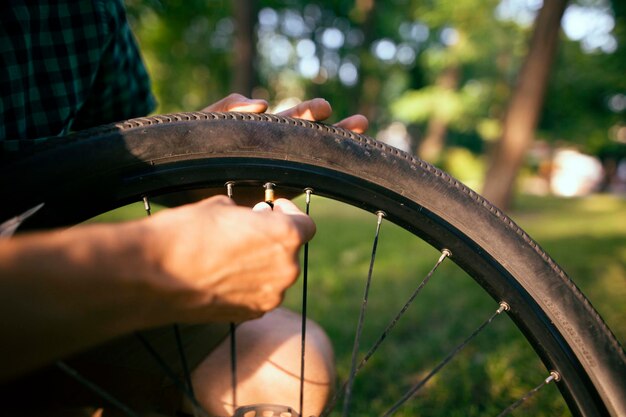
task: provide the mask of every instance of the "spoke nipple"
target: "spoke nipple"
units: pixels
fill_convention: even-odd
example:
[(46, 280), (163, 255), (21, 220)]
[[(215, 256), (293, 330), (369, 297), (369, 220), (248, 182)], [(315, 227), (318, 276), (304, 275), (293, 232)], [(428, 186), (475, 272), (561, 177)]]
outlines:
[(550, 376), (545, 379), (545, 383), (548, 384), (553, 381), (559, 382), (561, 379), (561, 378), (560, 374), (556, 371), (551, 371), (550, 374)]
[(227, 196), (230, 198), (234, 197), (233, 196), (233, 188), (235, 184), (234, 181), (229, 181), (225, 183), (225, 184), (227, 191)]
[(499, 303), (500, 307), (497, 311), (498, 315), (499, 314), (505, 311), (510, 311), (510, 305), (506, 302), (503, 301)]
[(377, 216), (377, 223), (379, 226), (382, 222), (382, 220), (385, 216), (386, 218), (386, 213), (384, 211), (380, 210), (378, 211), (375, 212), (375, 213)]
[(151, 209), (150, 204), (148, 197), (149, 196), (144, 195), (142, 198), (144, 204), (144, 208), (146, 212), (150, 213)]
[(311, 194), (312, 194), (314, 190), (311, 188), (305, 188), (304, 190), (306, 194), (306, 204), (309, 204), (311, 199)]
[(436, 266), (439, 266), (446, 258), (451, 256), (452, 254), (450, 250), (444, 248), (444, 249), (441, 250), (441, 255), (438, 260)]

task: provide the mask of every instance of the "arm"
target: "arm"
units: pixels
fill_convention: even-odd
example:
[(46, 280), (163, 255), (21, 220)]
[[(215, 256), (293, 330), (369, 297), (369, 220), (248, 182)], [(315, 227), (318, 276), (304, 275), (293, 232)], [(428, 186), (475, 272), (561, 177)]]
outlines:
[(68, 230), (34, 234), (0, 242), (0, 328), (4, 341), (0, 346), (0, 380), (7, 379), (56, 359), (120, 335), (137, 330), (174, 322), (239, 321), (259, 316), (275, 307), (282, 301), (283, 293), (295, 280), (298, 274), (297, 253), (301, 244), (310, 239), (315, 231), (314, 223), (287, 200), (278, 200), (274, 212), (257, 212), (235, 205), (225, 198), (218, 197), (164, 212), (143, 220), (113, 225), (82, 226)]

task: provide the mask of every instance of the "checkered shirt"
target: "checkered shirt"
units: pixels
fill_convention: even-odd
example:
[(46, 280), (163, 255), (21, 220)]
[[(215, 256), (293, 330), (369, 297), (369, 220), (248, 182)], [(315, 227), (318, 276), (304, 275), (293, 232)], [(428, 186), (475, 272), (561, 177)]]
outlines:
[(63, 135), (69, 132), (119, 120), (148, 114), (156, 105), (151, 92), (149, 79), (133, 36), (127, 22), (122, 0), (44, 0), (34, 1), (2, 0), (0, 6), (0, 137), (1, 151), (16, 151), (34, 141), (24, 140)]

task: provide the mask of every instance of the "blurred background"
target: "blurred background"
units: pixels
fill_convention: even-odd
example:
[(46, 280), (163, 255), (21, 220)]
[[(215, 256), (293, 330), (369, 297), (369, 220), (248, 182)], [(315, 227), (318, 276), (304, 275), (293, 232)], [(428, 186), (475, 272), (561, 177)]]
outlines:
[(626, 193), (626, 3), (616, 0), (551, 0), (543, 5), (541, 0), (337, 0), (333, 2), (248, 0), (126, 0), (130, 20), (143, 52), (160, 105), (158, 112), (194, 111), (232, 92), (269, 100), (275, 111), (307, 98), (324, 97), (332, 104), (337, 119), (357, 112), (368, 116), (372, 126), (369, 134), (439, 165), (506, 210), (511, 204), (514, 190), (541, 195), (581, 196), (595, 191)]
[[(360, 112), (371, 120), (369, 135), (416, 155), (448, 171), (505, 210), (549, 252), (583, 290), (623, 343), (626, 339), (626, 2), (620, 0), (335, 0), (331, 2), (291, 0), (126, 0), (129, 17), (152, 78), (160, 113), (198, 110), (232, 92), (268, 100), (275, 112), (308, 98), (323, 97), (334, 106), (333, 121)], [(432, 321), (417, 320), (418, 329), (406, 326), (383, 355), (399, 358), (396, 365), (372, 360), (370, 376), (358, 388), (363, 408), (381, 406), (370, 399), (385, 388), (381, 405), (399, 393), (393, 392), (429, 370), (440, 346), (452, 346), (457, 334), (472, 330), (476, 320), (489, 312), (492, 301), (474, 297), (467, 279), (446, 267), (444, 280), (435, 284), (417, 309), (436, 318)], [(406, 413), (448, 416), (493, 415), (542, 380), (545, 368), (532, 362), (526, 343), (506, 330), (483, 340), (486, 349), (501, 345), (500, 355), (486, 357), (479, 349), (469, 352), (466, 360), (440, 378), (439, 388), (430, 388)], [(314, 210), (319, 233), (312, 250), (316, 301), (311, 312), (334, 338), (340, 377), (347, 375), (353, 323), (332, 318), (348, 316), (338, 302), (359, 295), (370, 251), (369, 231), (372, 221), (368, 214), (351, 212), (323, 201)], [(381, 241), (380, 262), (388, 271), (375, 279), (381, 290), (371, 304), (380, 311), (372, 317), (389, 317), (407, 290), (390, 290), (388, 283), (406, 281), (409, 287), (433, 265), (419, 256), (406, 256), (406, 252), (427, 254), (430, 249), (386, 225), (390, 239)], [(569, 415), (555, 389), (532, 408), (517, 415)], [(396, 370), (417, 369), (394, 385), (382, 382), (397, 379)], [(375, 339), (377, 330), (365, 329), (364, 340)], [(323, 310), (336, 309), (334, 317), (323, 319)], [(460, 314), (449, 312), (450, 303), (462, 308)], [(419, 352), (408, 341), (419, 340)], [(451, 322), (445, 331), (440, 321)], [(459, 291), (450, 291), (452, 281)]]

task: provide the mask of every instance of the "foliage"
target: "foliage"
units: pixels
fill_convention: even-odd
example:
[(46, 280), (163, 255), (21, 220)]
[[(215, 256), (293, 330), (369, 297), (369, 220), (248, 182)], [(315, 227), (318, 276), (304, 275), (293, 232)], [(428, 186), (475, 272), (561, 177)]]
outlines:
[[(424, 124), (433, 117), (442, 117), (453, 130), (476, 133), (487, 141), (498, 137), (497, 125), (509, 93), (509, 84), (524, 51), (522, 47), (525, 29), (509, 22), (493, 18), (498, 1), (465, 0), (457, 2), (433, 1), (427, 2), (416, 2), (412, 14), (439, 35), (441, 42), (430, 47), (421, 56), (420, 64), (430, 84), (415, 90), (409, 90), (396, 99), (391, 108), (393, 115), (407, 122)], [(460, 76), (458, 88), (443, 90), (431, 85), (443, 69), (457, 66)], [(485, 127), (495, 125), (496, 129)]]
[[(550, 84), (542, 119), (539, 127), (541, 136), (552, 141), (567, 142), (577, 144), (588, 152), (606, 157), (611, 154), (623, 159), (626, 154), (626, 142), (623, 138), (620, 143), (612, 132), (619, 126), (626, 126), (626, 79), (624, 70), (626, 62), (626, 9), (619, 2), (615, 2), (614, 13), (617, 25), (614, 31), (617, 41), (617, 49), (611, 53), (603, 53), (598, 50), (584, 52), (579, 41), (564, 40), (561, 46)], [(612, 100), (619, 100), (618, 104), (612, 104)]]
[(137, 38), (153, 82), (153, 88), (159, 102), (158, 112), (189, 111), (198, 110), (204, 106), (228, 94), (231, 74), (231, 59), (233, 23), (230, 14), (231, 2), (224, 0), (188, 0), (184, 1), (126, 0), (129, 20)]

